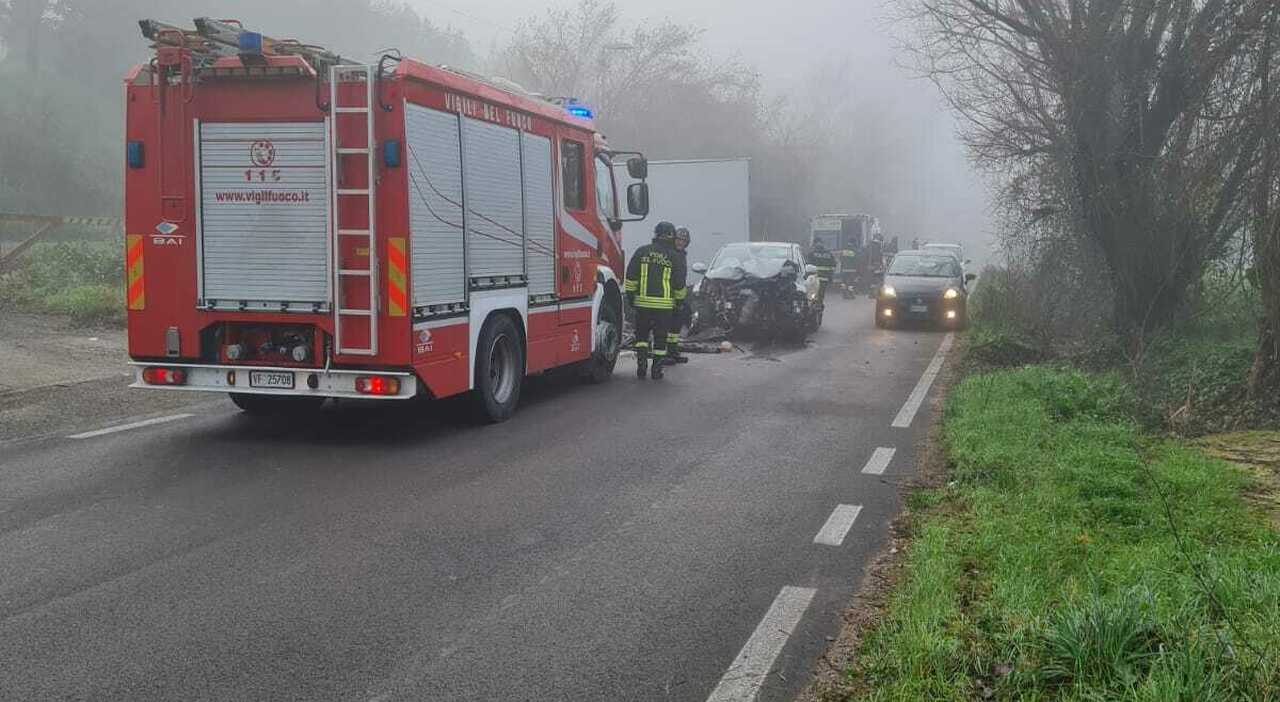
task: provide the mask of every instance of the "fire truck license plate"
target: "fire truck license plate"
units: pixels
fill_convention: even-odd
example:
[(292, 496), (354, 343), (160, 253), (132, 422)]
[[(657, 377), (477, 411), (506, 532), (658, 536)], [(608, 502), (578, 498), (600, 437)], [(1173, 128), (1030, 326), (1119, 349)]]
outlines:
[(927, 305), (911, 305), (909, 310), (913, 313), (924, 313), (928, 311)]
[(285, 372), (253, 371), (250, 374), (250, 387), (269, 388), (294, 389), (294, 373)]

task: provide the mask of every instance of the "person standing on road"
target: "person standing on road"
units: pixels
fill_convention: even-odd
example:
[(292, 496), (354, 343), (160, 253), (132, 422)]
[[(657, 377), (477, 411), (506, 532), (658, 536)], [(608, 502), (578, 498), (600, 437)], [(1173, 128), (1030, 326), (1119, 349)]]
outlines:
[[(692, 312), (686, 295), (685, 299), (679, 300), (676, 304), (670, 328), (667, 334), (667, 357), (670, 364), (687, 363), (687, 358), (680, 353), (680, 333), (684, 326), (692, 323)], [(680, 227), (675, 230), (674, 246), (680, 267), (687, 272), (687, 249), (691, 241), (691, 235), (688, 227)]]
[(636, 250), (627, 267), (624, 289), (628, 302), (636, 311), (635, 336), (635, 349), (637, 361), (637, 377), (644, 378), (648, 372), (650, 354), (653, 359), (651, 378), (661, 379), (667, 360), (667, 338), (677, 302), (686, 298), (686, 269), (674, 246), (675, 228), (670, 222), (663, 221), (656, 225), (652, 242)]
[(809, 262), (817, 268), (820, 285), (819, 294), (820, 299), (825, 299), (825, 289), (833, 279), (837, 264), (835, 256), (827, 249), (822, 241), (818, 239), (813, 242), (809, 255)]

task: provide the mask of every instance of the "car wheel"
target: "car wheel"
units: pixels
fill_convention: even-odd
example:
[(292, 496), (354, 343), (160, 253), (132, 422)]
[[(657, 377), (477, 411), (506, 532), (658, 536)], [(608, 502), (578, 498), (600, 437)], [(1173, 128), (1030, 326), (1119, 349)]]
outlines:
[(513, 414), (519, 401), (525, 370), (524, 348), (518, 329), (508, 316), (499, 314), (490, 317), (484, 324), (478, 339), (475, 364), (475, 387), (472, 392), (472, 404), (478, 420), (487, 423), (498, 423), (506, 420)]

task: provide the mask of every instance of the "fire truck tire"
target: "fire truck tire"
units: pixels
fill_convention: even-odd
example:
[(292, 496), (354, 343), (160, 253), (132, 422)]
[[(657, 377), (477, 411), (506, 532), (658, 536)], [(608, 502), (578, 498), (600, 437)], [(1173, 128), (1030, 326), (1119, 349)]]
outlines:
[(480, 332), (476, 348), (475, 387), (472, 393), (472, 405), (478, 420), (487, 423), (497, 423), (507, 420), (514, 412), (519, 400), (525, 371), (524, 345), (520, 332), (510, 318), (504, 314), (491, 315)]
[(229, 397), (235, 405), (245, 413), (256, 416), (289, 415), (311, 412), (317, 410), (324, 403), (326, 398), (322, 397), (288, 396), (279, 396), (237, 393), (229, 393)]
[(601, 338), (604, 347), (603, 351), (593, 349), (592, 356), (585, 362), (584, 375), (589, 382), (596, 384), (607, 382), (612, 377), (621, 348), (622, 332), (621, 310), (617, 305), (607, 300), (602, 306), (596, 332)]

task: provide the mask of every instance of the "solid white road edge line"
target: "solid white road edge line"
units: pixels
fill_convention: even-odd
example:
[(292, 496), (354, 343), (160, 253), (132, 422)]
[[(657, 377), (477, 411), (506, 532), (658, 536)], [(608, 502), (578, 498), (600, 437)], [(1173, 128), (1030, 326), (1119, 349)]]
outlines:
[(883, 474), (894, 456), (896, 452), (896, 448), (890, 448), (880, 447), (875, 449), (872, 455), (868, 460), (861, 472), (865, 474)]
[(817, 591), (811, 588), (784, 586), (753, 633), (708, 698), (708, 702), (751, 702), (755, 700), (767, 676), (794, 628), (798, 624)]
[(180, 420), (194, 416), (193, 414), (185, 413), (149, 419), (71, 435), (66, 437), (70, 439), (86, 439), (119, 432)]
[(947, 353), (951, 347), (954, 339), (954, 333), (948, 331), (929, 365), (891, 424), (895, 428), (906, 428), (910, 426), (918, 410), (941, 369)]
[(812, 541), (817, 544), (833, 546), (841, 546), (848, 532), (862, 509), (861, 505), (840, 504), (834, 510), (824, 525)]

